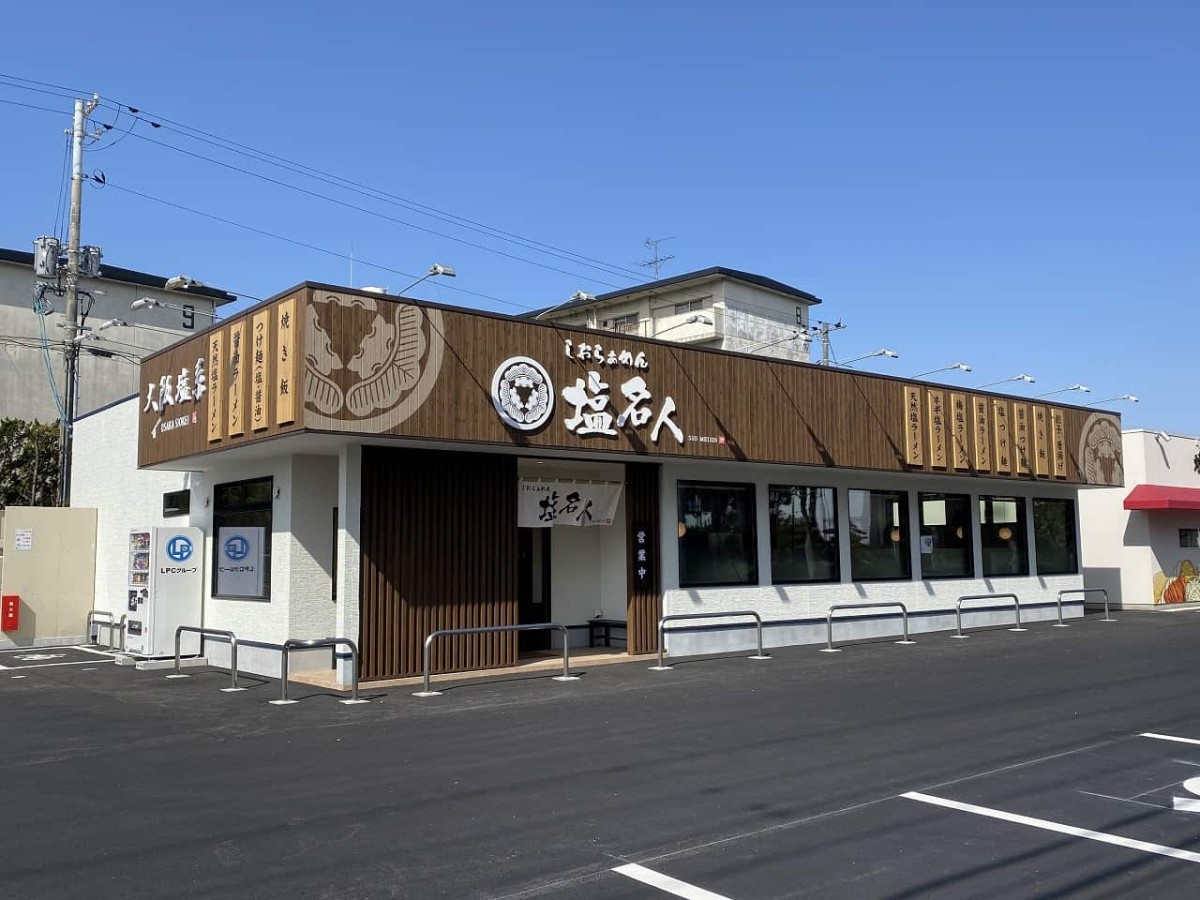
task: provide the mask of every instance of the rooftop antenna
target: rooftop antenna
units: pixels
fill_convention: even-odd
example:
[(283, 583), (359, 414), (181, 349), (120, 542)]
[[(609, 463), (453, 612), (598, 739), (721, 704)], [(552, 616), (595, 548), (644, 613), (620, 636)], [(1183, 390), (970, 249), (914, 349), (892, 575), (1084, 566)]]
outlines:
[(641, 262), (640, 266), (653, 269), (655, 282), (660, 279), (660, 270), (662, 265), (667, 262), (674, 259), (675, 255), (660, 256), (659, 251), (659, 245), (664, 242), (674, 239), (674, 236), (658, 239), (645, 239), (644, 246), (654, 254), (651, 259)]

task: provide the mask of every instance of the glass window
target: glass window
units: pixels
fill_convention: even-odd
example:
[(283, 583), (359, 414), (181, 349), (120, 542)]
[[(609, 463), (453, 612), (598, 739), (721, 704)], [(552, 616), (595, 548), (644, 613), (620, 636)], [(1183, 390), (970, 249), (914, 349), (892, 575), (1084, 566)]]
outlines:
[(982, 562), (982, 572), (985, 577), (1011, 575), (1020, 576), (1029, 575), (1026, 528), (1025, 500), (1019, 497), (996, 497), (982, 496), (979, 501), (980, 507)]
[(758, 584), (754, 494), (754, 485), (681, 482), (678, 486), (679, 524), (679, 573), (681, 586)]
[(1073, 574), (1078, 573), (1078, 564), (1076, 544), (1075, 505), (1072, 499), (1033, 498), (1033, 517), (1035, 538), (1036, 566), (1038, 575)]
[(699, 298), (674, 304), (674, 313), (676, 315), (703, 310), (706, 298)]
[(1179, 530), (1179, 544), (1180, 548), (1189, 549), (1200, 548), (1200, 529), (1194, 528), (1184, 528)]
[(258, 526), (263, 528), (262, 595), (254, 599), (269, 599), (271, 577), (273, 478), (259, 479), (216, 485), (214, 490), (212, 592), (214, 596), (219, 596), (217, 585), (219, 538), (222, 528), (249, 528)]
[(908, 532), (907, 492), (898, 491), (849, 490), (848, 495), (852, 580), (857, 581), (880, 580), (906, 580), (911, 578), (910, 542)]
[(773, 583), (823, 582), (838, 581), (840, 577), (836, 502), (834, 488), (824, 487), (769, 486), (769, 517), (771, 540), (771, 567)]
[(948, 578), (973, 578), (972, 533), (970, 511), (970, 498), (966, 495), (923, 493), (919, 495), (920, 509), (920, 550), (921, 570), (923, 579)]

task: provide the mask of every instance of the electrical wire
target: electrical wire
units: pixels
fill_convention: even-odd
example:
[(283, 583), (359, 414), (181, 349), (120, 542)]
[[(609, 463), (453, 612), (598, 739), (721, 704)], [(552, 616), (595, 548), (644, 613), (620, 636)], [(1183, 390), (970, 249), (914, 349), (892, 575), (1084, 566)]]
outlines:
[(30, 104), (4, 98), (0, 98), (0, 103), (35, 110), (51, 113), (58, 115), (65, 115), (62, 110)]
[(65, 228), (66, 220), (66, 201), (68, 194), (66, 188), (70, 174), (70, 160), (71, 138), (68, 134), (65, 138), (62, 169), (62, 177), (60, 181), (59, 195), (56, 204), (56, 214), (52, 234), (61, 241), (62, 237), (61, 228)]
[[(106, 186), (128, 194), (178, 210), (266, 237), (347, 261), (352, 257), (346, 254), (229, 219), (126, 187), (107, 179)], [(442, 284), (443, 288), (467, 295), (487, 300), (524, 311), (531, 311), (532, 307), (527, 304), (522, 304), (448, 284)], [(411, 279), (420, 277), (386, 265), (365, 260), (359, 257), (353, 257), (354, 263), (391, 273)]]

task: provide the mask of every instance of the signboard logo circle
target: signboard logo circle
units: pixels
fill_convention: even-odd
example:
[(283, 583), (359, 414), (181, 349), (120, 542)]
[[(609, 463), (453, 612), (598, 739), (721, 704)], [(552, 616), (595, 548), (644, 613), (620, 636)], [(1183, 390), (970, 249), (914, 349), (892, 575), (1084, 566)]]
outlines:
[(168, 556), (174, 561), (179, 562), (183, 562), (189, 559), (193, 551), (193, 546), (191, 541), (185, 536), (174, 536), (166, 543), (166, 551)]
[(535, 431), (546, 425), (552, 416), (554, 405), (554, 388), (550, 376), (541, 364), (529, 357), (517, 356), (506, 360), (496, 369), (492, 381), (492, 399), (497, 413), (507, 426), (522, 431)]
[(249, 556), (250, 548), (248, 541), (244, 536), (236, 535), (226, 540), (224, 546), (224, 553), (230, 560), (239, 561)]

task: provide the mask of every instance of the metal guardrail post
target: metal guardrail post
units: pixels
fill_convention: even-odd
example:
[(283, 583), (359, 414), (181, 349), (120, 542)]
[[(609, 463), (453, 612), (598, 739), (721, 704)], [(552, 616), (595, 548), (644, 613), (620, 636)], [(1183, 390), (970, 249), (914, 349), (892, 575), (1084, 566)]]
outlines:
[(758, 660), (764, 660), (772, 658), (765, 654), (763, 648), (763, 639), (762, 620), (760, 614), (754, 611), (730, 611), (725, 612), (674, 614), (661, 617), (658, 624), (658, 664), (648, 668), (652, 671), (668, 671), (674, 667), (664, 664), (665, 626), (667, 622), (684, 620), (741, 617), (753, 617), (756, 623), (757, 645), (757, 654), (747, 658)]
[(989, 599), (1011, 599), (1014, 604), (1016, 622), (1015, 627), (1007, 629), (1011, 632), (1023, 632), (1028, 629), (1021, 626), (1019, 597), (1014, 593), (964, 595), (959, 597), (956, 603), (956, 634), (951, 638), (964, 639), (971, 637), (962, 633), (962, 605), (964, 601), (969, 601)]
[(109, 619), (93, 622), (97, 627), (97, 646), (99, 646), (99, 628), (108, 627), (108, 641), (106, 648), (110, 653), (116, 649), (116, 634), (121, 634), (119, 652), (125, 652), (126, 646), (125, 638), (127, 618), (127, 614), (123, 614), (119, 620), (113, 620), (110, 612)]
[[(102, 616), (106, 617), (110, 625), (114, 619), (113, 613), (107, 611), (93, 610), (89, 610), (86, 615), (85, 628), (85, 643), (92, 644), (92, 629), (99, 624), (96, 618)], [(99, 644), (98, 633), (96, 643)]]
[(174, 674), (165, 677), (169, 679), (189, 678), (192, 676), (181, 673), (181, 635), (185, 632), (201, 635), (201, 650), (203, 646), (203, 641), (206, 637), (218, 640), (224, 640), (230, 644), (230, 659), (231, 681), (230, 687), (221, 689), (222, 692), (239, 692), (247, 689), (238, 686), (238, 667), (237, 663), (238, 643), (236, 636), (232, 631), (190, 626), (179, 626), (175, 633), (175, 649)]
[(1063, 596), (1070, 594), (1081, 594), (1086, 595), (1092, 593), (1098, 593), (1103, 595), (1104, 601), (1104, 618), (1099, 621), (1106, 622), (1116, 622), (1117, 620), (1111, 618), (1109, 607), (1109, 597), (1106, 589), (1102, 588), (1080, 588), (1078, 589), (1065, 589), (1058, 592), (1059, 614), (1060, 623), (1062, 620), (1061, 605)]
[(561, 676), (553, 676), (552, 681), (575, 681), (579, 678), (570, 673), (569, 639), (569, 631), (566, 626), (559, 623), (530, 623), (514, 625), (486, 626), (468, 628), (437, 630), (429, 634), (425, 639), (423, 647), (423, 689), (419, 692), (414, 692), (413, 696), (422, 697), (440, 696), (442, 692), (431, 690), (431, 648), (435, 639), (443, 636), (494, 633), (510, 631), (557, 630), (562, 633), (563, 653), (563, 671)]
[(894, 642), (898, 644), (909, 645), (917, 643), (909, 639), (908, 620), (908, 612), (905, 604), (898, 601), (890, 602), (877, 602), (846, 604), (835, 604), (830, 606), (827, 616), (827, 645), (820, 652), (836, 653), (842, 650), (833, 646), (833, 615), (835, 611), (850, 609), (885, 608), (898, 607), (902, 610), (902, 620), (903, 640)]
[(289, 639), (284, 642), (281, 648), (281, 699), (268, 701), (271, 705), (286, 705), (300, 702), (288, 699), (288, 673), (290, 652), (294, 649), (308, 649), (330, 647), (336, 652), (338, 646), (349, 646), (351, 653), (351, 672), (352, 676), (351, 699), (337, 701), (343, 705), (364, 704), (371, 701), (359, 698), (358, 649), (356, 643), (348, 638), (332, 638), (306, 640)]

